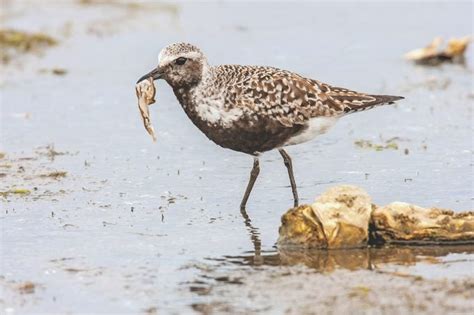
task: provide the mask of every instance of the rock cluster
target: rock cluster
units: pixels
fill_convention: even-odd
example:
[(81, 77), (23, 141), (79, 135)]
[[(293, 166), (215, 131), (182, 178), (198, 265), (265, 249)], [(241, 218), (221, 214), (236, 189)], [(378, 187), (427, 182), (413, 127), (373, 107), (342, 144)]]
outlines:
[(343, 185), (331, 188), (323, 194), (311, 205), (304, 205), (291, 209), (282, 216), (282, 223), (280, 227), (278, 244), (282, 247), (328, 248), (350, 248), (365, 247), (369, 245), (388, 244), (474, 244), (474, 212), (454, 213), (453, 211), (434, 208), (428, 209), (406, 203), (397, 202), (381, 207), (372, 204), (370, 197), (363, 189), (353, 186)]

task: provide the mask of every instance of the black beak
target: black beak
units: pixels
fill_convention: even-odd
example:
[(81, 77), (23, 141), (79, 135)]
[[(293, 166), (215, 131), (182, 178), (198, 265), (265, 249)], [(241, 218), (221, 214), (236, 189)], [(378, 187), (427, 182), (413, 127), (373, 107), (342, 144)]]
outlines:
[(150, 72), (141, 77), (137, 82), (137, 84), (146, 79), (150, 78), (150, 77), (154, 79), (152, 80), (156, 80), (161, 78), (163, 74), (163, 72), (161, 68), (157, 67)]

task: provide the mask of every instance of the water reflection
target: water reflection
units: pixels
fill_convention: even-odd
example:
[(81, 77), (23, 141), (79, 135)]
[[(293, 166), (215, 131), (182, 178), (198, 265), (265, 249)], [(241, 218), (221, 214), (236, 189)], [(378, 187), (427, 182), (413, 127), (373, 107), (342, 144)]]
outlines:
[(258, 229), (252, 225), (251, 220), (248, 214), (245, 209), (246, 208), (241, 208), (240, 211), (244, 221), (244, 223), (249, 233), (251, 242), (252, 242), (254, 248), (252, 258), (253, 256), (253, 260), (252, 265), (259, 265), (263, 264), (263, 258), (261, 255), (261, 246), (260, 233)]
[(437, 264), (442, 262), (441, 258), (454, 253), (474, 254), (474, 245), (461, 245), (459, 246), (445, 246), (391, 247), (371, 248), (343, 250), (305, 250), (303, 251), (279, 249), (274, 251), (260, 252), (257, 260), (255, 252), (249, 252), (236, 256), (224, 256), (224, 260), (230, 263), (243, 266), (265, 265), (270, 266), (290, 266), (299, 264), (303, 264), (321, 272), (331, 272), (337, 269), (359, 270), (360, 269), (376, 269), (378, 265), (394, 264), (397, 265), (412, 266), (420, 262)]

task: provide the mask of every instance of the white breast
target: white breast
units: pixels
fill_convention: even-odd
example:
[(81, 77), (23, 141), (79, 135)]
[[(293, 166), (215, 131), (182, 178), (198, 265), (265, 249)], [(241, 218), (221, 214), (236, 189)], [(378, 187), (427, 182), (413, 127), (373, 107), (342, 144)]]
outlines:
[(240, 108), (227, 108), (225, 105), (225, 98), (218, 95), (212, 95), (214, 96), (201, 97), (197, 96), (195, 99), (196, 107), (196, 111), (199, 117), (203, 120), (212, 124), (217, 124), (225, 128), (230, 128), (236, 120), (240, 119), (243, 114), (243, 110)]
[(286, 142), (284, 146), (294, 145), (309, 141), (313, 139), (317, 136), (326, 133), (337, 121), (338, 117), (316, 117), (318, 118), (313, 118), (308, 121), (306, 130), (299, 134), (291, 138)]

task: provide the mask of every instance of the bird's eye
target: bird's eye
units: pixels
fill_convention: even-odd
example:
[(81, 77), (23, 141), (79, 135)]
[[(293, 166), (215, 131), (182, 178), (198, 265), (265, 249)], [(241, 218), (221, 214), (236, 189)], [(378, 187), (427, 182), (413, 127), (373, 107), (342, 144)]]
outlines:
[(176, 59), (175, 62), (177, 65), (181, 65), (185, 64), (185, 63), (187, 60), (188, 59), (184, 57), (180, 57)]

